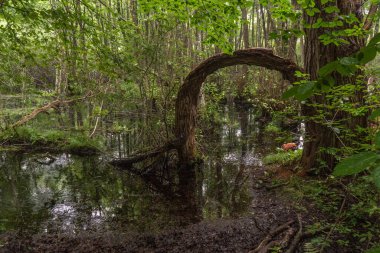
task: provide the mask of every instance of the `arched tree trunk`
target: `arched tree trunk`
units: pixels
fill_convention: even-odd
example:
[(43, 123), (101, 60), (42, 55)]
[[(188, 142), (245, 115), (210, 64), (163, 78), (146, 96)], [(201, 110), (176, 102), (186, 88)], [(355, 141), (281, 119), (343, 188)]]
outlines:
[(234, 51), (233, 55), (223, 54), (216, 55), (206, 60), (196, 67), (186, 78), (178, 93), (176, 102), (175, 125), (175, 134), (178, 142), (179, 168), (178, 173), (180, 194), (183, 200), (183, 212), (196, 221), (199, 218), (195, 188), (196, 190), (196, 173), (195, 152), (195, 132), (197, 113), (198, 100), (201, 92), (201, 87), (207, 76), (221, 68), (242, 64), (259, 66), (278, 71), (282, 73), (284, 79), (294, 82), (296, 80), (295, 73), (300, 68), (291, 61), (274, 55), (270, 49), (257, 48)]
[(272, 50), (261, 48), (254, 48), (235, 51), (232, 55), (224, 54), (219, 54), (209, 58), (196, 67), (186, 78), (182, 86), (179, 91), (176, 102), (175, 127), (175, 134), (180, 143), (178, 150), (179, 158), (182, 169), (191, 168), (195, 157), (195, 132), (198, 101), (201, 87), (207, 76), (220, 69), (225, 67), (244, 64), (249, 65), (260, 66), (268, 69), (280, 71), (285, 79), (293, 83), (296, 79), (295, 72), (300, 69), (294, 62), (277, 56), (273, 54)]

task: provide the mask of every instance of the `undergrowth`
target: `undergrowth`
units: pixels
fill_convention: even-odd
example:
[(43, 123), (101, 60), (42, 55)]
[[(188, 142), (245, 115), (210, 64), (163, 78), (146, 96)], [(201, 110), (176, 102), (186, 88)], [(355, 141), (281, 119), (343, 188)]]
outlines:
[(103, 148), (103, 144), (101, 140), (96, 138), (93, 139), (88, 137), (84, 132), (70, 132), (52, 129), (48, 130), (44, 130), (23, 126), (13, 129), (9, 129), (0, 133), (0, 142), (7, 145), (26, 146), (24, 147), (35, 149), (51, 149), (76, 153), (82, 153), (87, 154), (100, 152)]
[(294, 208), (299, 212), (308, 212), (308, 216), (313, 216), (312, 223), (305, 228), (307, 233), (315, 234), (304, 243), (304, 252), (314, 252), (313, 249), (318, 249), (318, 252), (324, 252), (328, 249), (332, 249), (336, 252), (372, 252), (367, 250), (379, 245), (380, 239), (380, 195), (374, 186), (372, 178), (366, 175), (354, 180), (345, 182), (332, 178), (323, 181), (319, 180), (306, 181), (299, 179), (294, 179), (286, 190), (293, 199), (295, 203), (301, 203)]
[(279, 165), (283, 165), (283, 166), (296, 164), (301, 159), (302, 151), (302, 150), (289, 151), (285, 151), (281, 149), (280, 149), (276, 152), (278, 153), (270, 154), (268, 155), (263, 158), (263, 163), (266, 165), (276, 164)]

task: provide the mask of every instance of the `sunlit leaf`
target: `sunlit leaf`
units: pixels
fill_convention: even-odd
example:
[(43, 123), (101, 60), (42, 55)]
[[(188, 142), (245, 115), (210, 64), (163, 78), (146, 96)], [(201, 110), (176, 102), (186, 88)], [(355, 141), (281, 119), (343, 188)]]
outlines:
[(371, 61), (375, 58), (377, 54), (377, 50), (376, 47), (372, 46), (368, 46), (364, 48), (363, 48), (359, 54), (359, 58), (360, 64), (365, 64)]
[(295, 95), (295, 97), (299, 100), (304, 100), (311, 96), (313, 94), (316, 87), (316, 83), (314, 82), (309, 81), (309, 82), (304, 83), (299, 86)]
[(336, 70), (336, 69), (338, 62), (336, 61), (332, 61), (334, 62), (331, 62), (325, 65), (321, 68), (320, 68), (318, 73), (319, 73), (320, 77), (321, 75), (322, 77), (327, 75), (331, 73)]
[(355, 65), (359, 64), (359, 62), (357, 58), (351, 57), (343, 57), (345, 58), (341, 58), (339, 61), (341, 64), (346, 65)]
[(282, 97), (283, 99), (287, 99), (291, 97), (295, 96), (295, 95), (297, 92), (298, 86), (293, 86), (295, 87), (292, 87), (283, 93)]
[(378, 33), (369, 41), (368, 46), (371, 46), (377, 44), (379, 41), (380, 43), (380, 33)]
[(369, 167), (380, 158), (378, 154), (374, 152), (369, 151), (367, 152), (362, 152), (351, 156), (341, 161), (335, 168), (333, 172), (334, 177), (335, 176), (344, 176), (356, 174), (363, 171)]

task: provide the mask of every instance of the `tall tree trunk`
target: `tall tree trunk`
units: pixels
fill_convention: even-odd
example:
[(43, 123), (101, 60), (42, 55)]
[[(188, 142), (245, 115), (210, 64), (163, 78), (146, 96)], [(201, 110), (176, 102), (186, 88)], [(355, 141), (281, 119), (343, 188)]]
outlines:
[[(336, 162), (335, 156), (327, 152), (326, 149), (331, 148), (340, 148), (345, 141), (349, 142), (350, 140), (341, 140), (332, 127), (312, 119), (317, 113), (316, 109), (309, 104), (321, 104), (323, 109), (330, 105), (326, 96), (319, 95), (313, 97), (308, 101), (309, 105), (302, 105), (302, 114), (307, 117), (306, 125), (306, 133), (307, 139), (305, 143), (301, 163), (305, 173), (309, 171), (313, 168), (323, 166), (330, 170), (335, 166)], [(310, 75), (310, 80), (317, 80), (319, 69), (326, 64), (339, 58), (351, 55), (363, 47), (365, 42), (363, 38), (355, 37), (344, 38), (349, 40), (351, 44), (345, 44), (337, 46), (333, 44), (325, 45), (320, 41), (319, 36), (332, 31), (328, 28), (309, 28), (305, 30), (305, 40), (303, 56), (304, 56), (305, 72)], [(354, 131), (356, 127), (367, 127), (366, 117), (354, 117), (338, 112), (332, 112), (324, 109), (325, 116), (332, 115), (334, 116), (326, 119), (326, 121), (335, 120), (345, 120), (345, 117), (351, 117), (351, 120), (347, 120), (347, 127)], [(362, 17), (359, 6), (360, 7), (363, 1), (338, 0), (336, 5), (340, 10), (339, 15), (345, 15), (354, 14), (360, 21)], [(320, 17), (325, 21), (332, 21), (337, 13), (329, 14), (322, 12), (311, 17), (304, 12), (304, 19), (306, 24), (314, 25)], [(334, 77), (337, 85), (356, 84), (357, 74), (349, 78), (340, 75), (335, 72)], [(356, 98), (363, 104), (363, 90), (357, 93)], [(321, 10), (327, 5), (322, 6), (321, 1), (319, 0), (315, 2), (317, 8)]]
[[(242, 31), (243, 43), (244, 49), (248, 49), (249, 47), (249, 35), (248, 16), (247, 10), (246, 8), (242, 8), (242, 23), (243, 21), (242, 27)], [(242, 69), (242, 75), (238, 85), (237, 93), (239, 99), (243, 99), (244, 95), (244, 90), (247, 84), (248, 78), (248, 66), (243, 64)]]

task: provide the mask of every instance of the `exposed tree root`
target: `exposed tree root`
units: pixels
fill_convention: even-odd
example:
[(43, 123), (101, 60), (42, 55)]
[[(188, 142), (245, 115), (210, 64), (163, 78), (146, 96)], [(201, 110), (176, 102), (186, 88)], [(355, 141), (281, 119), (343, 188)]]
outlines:
[(297, 215), (298, 219), (298, 222), (299, 228), (297, 233), (289, 247), (286, 253), (291, 253), (295, 252), (295, 251), (303, 236), (303, 232), (302, 219), (300, 214)]
[(83, 100), (93, 96), (92, 92), (90, 92), (83, 97), (74, 99), (66, 100), (62, 100), (58, 99), (41, 107), (36, 109), (29, 114), (24, 116), (23, 118), (12, 125), (11, 124), (11, 128), (14, 128), (24, 124), (33, 119), (39, 114), (47, 111), (52, 108), (56, 108), (60, 106), (69, 104)]
[(291, 220), (270, 231), (269, 233), (259, 245), (257, 248), (249, 252), (250, 253), (264, 253), (269, 251), (271, 247), (273, 247), (276, 243), (276, 241), (272, 241), (272, 239), (284, 231), (290, 229), (290, 225), (291, 225), (296, 221), (292, 220)]
[[(259, 245), (257, 248), (248, 253), (265, 253), (270, 252), (271, 248), (276, 247), (274, 246), (279, 246), (283, 249), (289, 248), (284, 252), (289, 253), (294, 253), (297, 247), (304, 236), (302, 224), (302, 219), (300, 215), (297, 215), (298, 219), (298, 231), (295, 235), (295, 229), (291, 226), (294, 222), (293, 220), (286, 223), (270, 231), (269, 233)], [(277, 240), (272, 240), (276, 237), (285, 232), (281, 239)]]

